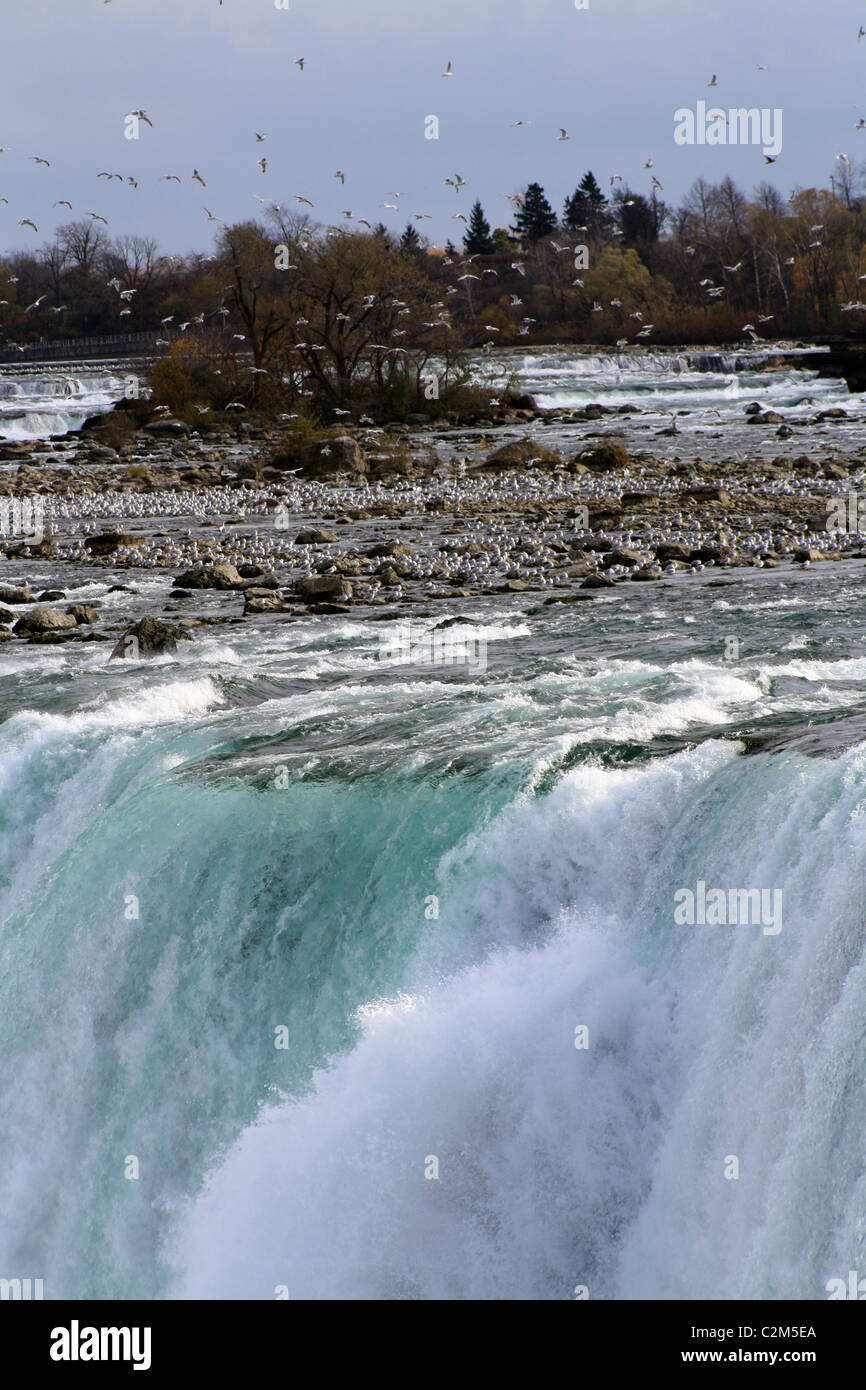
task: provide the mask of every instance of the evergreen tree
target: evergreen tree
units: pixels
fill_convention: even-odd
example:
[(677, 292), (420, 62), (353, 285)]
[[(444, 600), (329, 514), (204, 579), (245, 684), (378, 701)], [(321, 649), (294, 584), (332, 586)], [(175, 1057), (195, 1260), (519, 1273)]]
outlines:
[(520, 203), (512, 230), (513, 236), (523, 244), (531, 244), (551, 234), (557, 226), (557, 220), (552, 208), (545, 196), (542, 186), (536, 182), (529, 185)]
[(565, 200), (563, 219), (566, 227), (572, 231), (586, 230), (589, 236), (600, 236), (606, 231), (608, 223), (608, 203), (592, 172), (587, 171), (574, 193)]
[(421, 249), (421, 239), (415, 227), (410, 223), (408, 223), (400, 239), (400, 250), (403, 255), (409, 257), (417, 254)]
[(450, 239), (446, 242), (445, 251), (447, 256), (454, 257), (458, 254), (456, 248)]
[(466, 254), (489, 255), (495, 252), (496, 246), (492, 236), (490, 227), (484, 214), (480, 201), (476, 200), (471, 209), (467, 230), (462, 239)]

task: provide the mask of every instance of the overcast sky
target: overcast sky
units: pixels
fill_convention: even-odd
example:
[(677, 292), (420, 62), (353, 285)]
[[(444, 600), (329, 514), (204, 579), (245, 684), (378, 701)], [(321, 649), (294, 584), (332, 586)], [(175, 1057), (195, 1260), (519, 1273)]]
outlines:
[[(590, 0), (586, 11), (570, 0), (292, 0), (284, 11), (272, 0), (5, 0), (0, 0), (0, 147), (0, 198), (0, 250), (40, 246), (70, 213), (53, 202), (68, 198), (76, 218), (95, 211), (108, 219), (110, 233), (152, 234), (167, 253), (211, 248), (214, 230), (202, 208), (229, 222), (257, 215), (254, 193), (288, 206), (299, 193), (315, 202), (314, 218), (337, 223), (345, 209), (400, 230), (416, 212), (433, 216), (415, 224), (437, 244), (461, 236), (464, 225), (450, 217), (480, 197), (492, 225), (507, 225), (513, 212), (505, 196), (538, 179), (557, 211), (589, 167), (607, 191), (614, 172), (640, 191), (649, 192), (648, 157), (668, 202), (677, 203), (698, 174), (715, 181), (728, 172), (748, 191), (767, 176), (786, 193), (795, 185), (826, 186), (837, 152), (866, 160), (866, 132), (853, 129), (866, 110), (865, 0)], [(702, 100), (723, 107), (777, 107), (783, 110), (783, 153), (770, 169), (758, 147), (676, 146), (673, 112)], [(152, 117), (137, 142), (124, 139), (124, 115), (141, 107)], [(96, 178), (100, 170), (136, 177), (140, 188)], [(457, 171), (468, 181), (458, 196), (442, 182)], [(425, 139), (425, 117), (439, 117), (439, 140)], [(38, 235), (17, 223), (26, 216), (38, 224)], [(204, 189), (190, 178), (195, 167), (207, 181)], [(179, 174), (183, 185), (159, 180), (165, 174)], [(269, 165), (263, 176), (255, 162), (264, 155)], [(345, 187), (332, 176), (344, 169)]]

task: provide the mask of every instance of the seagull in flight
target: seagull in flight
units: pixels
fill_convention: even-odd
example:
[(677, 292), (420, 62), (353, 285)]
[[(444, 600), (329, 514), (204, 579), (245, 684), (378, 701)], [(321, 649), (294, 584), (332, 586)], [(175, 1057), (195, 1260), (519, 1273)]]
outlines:
[(558, 141), (565, 141), (570, 138), (565, 128), (560, 128), (560, 133), (558, 137)]
[(47, 297), (47, 294), (43, 294), (34, 302), (26, 308), (25, 313), (28, 313), (35, 309), (38, 309), (39, 307)]
[(53, 205), (56, 206), (64, 206), (68, 207), (70, 211), (72, 211), (72, 207), (71, 203), (67, 200), (60, 200)]
[(95, 221), (100, 221), (107, 225), (108, 225), (107, 220), (102, 216), (93, 212), (89, 212), (88, 215)]
[(144, 122), (152, 128), (153, 123), (145, 111), (143, 109), (134, 111), (129, 114)]
[(18, 225), (23, 226), (29, 226), (33, 228), (34, 232), (38, 232), (38, 228), (32, 220), (28, 219), (21, 219)]
[(267, 165), (267, 157), (262, 157), (256, 162), (261, 171), (263, 175), (266, 173)]
[(35, 163), (45, 165), (46, 167), (50, 167), (50, 162), (46, 159), (34, 156), (30, 158), (32, 158)]
[(452, 65), (451, 60), (449, 60), (445, 71), (440, 76), (444, 78), (453, 76)]
[(315, 205), (312, 201), (305, 197), (301, 195), (295, 195), (297, 203), (307, 203), (310, 207), (314, 207)]
[(343, 185), (345, 184), (345, 175), (342, 170), (338, 169), (335, 173), (333, 177), (340, 180)]
[(255, 132), (257, 142), (263, 142), (267, 135)]
[(294, 65), (298, 66), (299, 70), (303, 71), (304, 66), (305, 62), (305, 58), (302, 57), (294, 61)]
[(174, 181), (180, 184), (181, 180), (179, 176), (171, 175), (166, 176), (162, 176), (161, 181)]
[(206, 186), (205, 182), (201, 176), (197, 169), (194, 169), (190, 179), (198, 181), (204, 188)]
[(717, 78), (716, 74), (713, 74), (711, 79), (707, 86), (714, 87), (718, 85)]
[(772, 157), (764, 155), (764, 159), (766, 164), (772, 164), (776, 162), (778, 156)]

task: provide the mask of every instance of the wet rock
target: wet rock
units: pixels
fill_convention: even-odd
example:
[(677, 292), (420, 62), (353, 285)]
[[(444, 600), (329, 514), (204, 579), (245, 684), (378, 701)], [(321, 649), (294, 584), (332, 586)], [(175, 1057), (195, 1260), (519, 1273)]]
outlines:
[(589, 575), (580, 586), (581, 589), (593, 589), (612, 588), (616, 587), (615, 581), (607, 575), (599, 573)]
[(234, 564), (226, 563), (196, 566), (177, 577), (173, 583), (173, 588), (231, 590), (243, 588), (243, 579)]
[(247, 589), (245, 596), (244, 616), (282, 611), (283, 606), (282, 598), (279, 593), (266, 589)]
[(90, 625), (99, 621), (100, 616), (97, 609), (89, 605), (82, 603), (74, 603), (67, 606), (66, 612), (72, 616), (78, 625)]
[(0, 584), (0, 603), (14, 605), (27, 604), (35, 602), (35, 597), (26, 586), (22, 589), (4, 584)]
[(168, 624), (151, 616), (146, 616), (127, 630), (117, 643), (111, 654), (109, 659), (136, 659), (175, 652), (178, 640), (191, 640), (190, 635), (181, 627)]
[(617, 547), (606, 553), (602, 562), (605, 569), (615, 565), (620, 565), (629, 567), (639, 565), (645, 565), (647, 557), (643, 554), (625, 547)]
[[(367, 473), (368, 467), (366, 458), (357, 441), (349, 436), (343, 436), (335, 438), (327, 439), (306, 446), (298, 452), (298, 471), (302, 477), (319, 477), (345, 472), (362, 475)], [(279, 463), (275, 458), (274, 464), (279, 467)]]
[(154, 420), (142, 427), (148, 434), (160, 436), (171, 436), (184, 435), (189, 432), (189, 428), (183, 421), (168, 417)]
[(27, 636), (77, 627), (75, 618), (70, 614), (46, 605), (34, 608), (17, 621), (13, 629), (16, 635)]
[(322, 600), (320, 601), (337, 600), (351, 596), (352, 591), (349, 583), (341, 575), (320, 575), (299, 579), (294, 586), (296, 591), (300, 596), (308, 601)]
[(335, 533), (317, 528), (311, 528), (298, 532), (295, 541), (295, 545), (320, 545), (336, 543), (339, 538)]
[(85, 538), (84, 543), (85, 548), (93, 555), (99, 557), (114, 554), (118, 549), (132, 547), (143, 543), (145, 537), (117, 532), (107, 532)]
[(674, 560), (685, 561), (691, 559), (691, 548), (683, 543), (670, 541), (661, 543), (655, 549), (656, 558), (663, 564)]

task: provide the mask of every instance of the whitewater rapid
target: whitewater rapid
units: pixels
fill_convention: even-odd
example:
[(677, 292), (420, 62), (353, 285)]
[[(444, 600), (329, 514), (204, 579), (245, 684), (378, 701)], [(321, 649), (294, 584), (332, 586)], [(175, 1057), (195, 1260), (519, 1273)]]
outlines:
[[(376, 658), (381, 629), (350, 617), (202, 635), (160, 663), (108, 663), (104, 650), (76, 646), (0, 655), (0, 1107), (0, 1266), (6, 1277), (44, 1277), (46, 1297), (571, 1299), (585, 1285), (591, 1298), (825, 1298), (825, 1282), (863, 1264), (866, 970), (861, 885), (866, 854), (866, 746), (853, 737), (833, 755), (809, 756), (796, 743), (800, 729), (852, 729), (863, 712), (863, 577), (854, 563), (809, 572), (741, 573), (726, 594), (699, 583), (533, 614), (519, 597), (463, 607), (487, 633), (486, 671), (384, 669)], [(673, 894), (698, 882), (782, 890), (783, 930), (769, 937), (757, 925), (677, 927)], [(779, 752), (744, 754), (746, 733), (790, 736)], [(744, 647), (740, 663), (723, 660), (733, 603)]]

